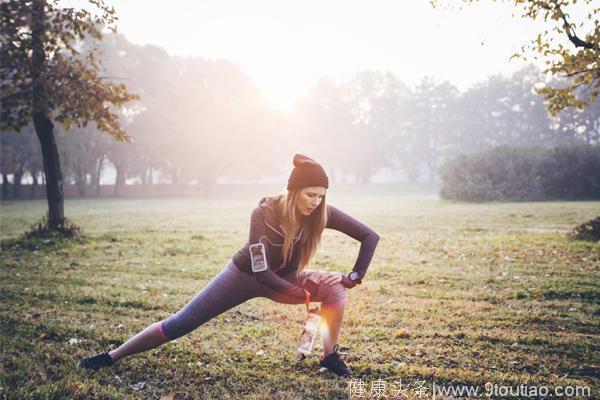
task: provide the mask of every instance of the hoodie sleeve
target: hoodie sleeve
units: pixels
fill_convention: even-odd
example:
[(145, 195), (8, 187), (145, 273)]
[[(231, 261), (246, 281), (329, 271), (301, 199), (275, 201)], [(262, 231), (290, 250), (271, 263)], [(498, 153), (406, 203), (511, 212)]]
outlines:
[[(268, 287), (273, 290), (282, 294), (294, 297), (303, 300), (305, 299), (305, 291), (304, 289), (289, 282), (282, 278), (271, 270), (270, 265), (267, 270), (259, 272), (252, 272), (257, 282)], [(249, 245), (255, 244), (260, 242), (264, 244), (266, 251), (268, 251), (268, 240), (266, 234), (266, 226), (263, 217), (261, 208), (258, 207), (253, 210), (251, 217), (249, 240)]]
[(326, 228), (335, 229), (361, 242), (360, 249), (354, 266), (352, 270), (359, 274), (360, 280), (364, 277), (373, 256), (380, 237), (377, 233), (367, 226), (341, 211), (335, 207), (328, 205), (329, 214)]

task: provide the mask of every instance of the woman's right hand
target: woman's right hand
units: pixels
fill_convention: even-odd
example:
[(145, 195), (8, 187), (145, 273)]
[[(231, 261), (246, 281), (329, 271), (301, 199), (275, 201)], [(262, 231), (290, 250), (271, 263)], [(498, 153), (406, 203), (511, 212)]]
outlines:
[(358, 285), (357, 284), (357, 283), (351, 280), (346, 276), (343, 276), (341, 282), (343, 286), (349, 289), (349, 288), (353, 288)]

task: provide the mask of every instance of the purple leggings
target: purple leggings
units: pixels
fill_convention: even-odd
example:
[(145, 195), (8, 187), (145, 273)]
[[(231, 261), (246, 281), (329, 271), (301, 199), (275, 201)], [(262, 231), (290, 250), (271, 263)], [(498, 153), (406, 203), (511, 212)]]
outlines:
[[(250, 299), (258, 297), (265, 297), (277, 302), (287, 304), (304, 304), (303, 300), (280, 294), (257, 282), (253, 276), (239, 270), (232, 261), (216, 276), (180, 310), (157, 324), (158, 328), (165, 339), (172, 340), (189, 333), (214, 317)], [(324, 307), (338, 307), (345, 304), (345, 289), (342, 283), (332, 285), (320, 284), (316, 296), (310, 301), (322, 302)], [(294, 271), (282, 276), (286, 280), (297, 285), (312, 274), (320, 272), (313, 270), (305, 270), (301, 271)]]

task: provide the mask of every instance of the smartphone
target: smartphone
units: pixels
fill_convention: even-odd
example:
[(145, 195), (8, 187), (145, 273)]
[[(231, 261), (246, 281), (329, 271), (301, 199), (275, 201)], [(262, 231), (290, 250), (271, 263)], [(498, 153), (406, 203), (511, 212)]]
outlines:
[(260, 272), (264, 271), (268, 269), (268, 265), (266, 255), (266, 251), (264, 245), (261, 243), (257, 243), (249, 246), (250, 253), (251, 257), (251, 264), (253, 272)]

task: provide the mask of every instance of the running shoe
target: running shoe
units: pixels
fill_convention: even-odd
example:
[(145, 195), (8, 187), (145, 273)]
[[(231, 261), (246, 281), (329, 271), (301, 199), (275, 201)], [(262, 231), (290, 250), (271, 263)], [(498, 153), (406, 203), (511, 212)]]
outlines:
[(87, 358), (83, 359), (78, 363), (78, 367), (86, 369), (92, 369), (96, 370), (103, 367), (108, 367), (114, 365), (114, 363), (108, 352), (106, 352)]
[(339, 376), (347, 377), (351, 376), (351, 371), (340, 357), (338, 351), (339, 346), (336, 344), (333, 349), (333, 352), (325, 357), (320, 359), (320, 366), (325, 368)]

